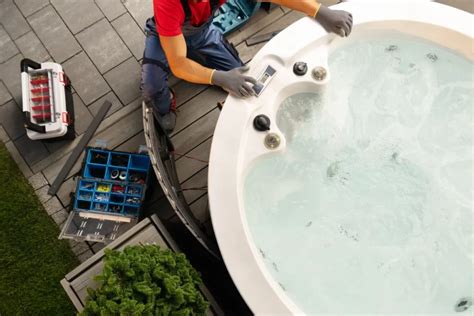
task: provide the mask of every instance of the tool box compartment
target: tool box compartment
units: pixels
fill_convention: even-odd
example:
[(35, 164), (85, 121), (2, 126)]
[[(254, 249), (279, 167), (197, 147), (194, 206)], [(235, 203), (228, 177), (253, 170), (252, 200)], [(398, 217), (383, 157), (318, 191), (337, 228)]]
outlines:
[(252, 0), (228, 0), (219, 8), (218, 13), (213, 20), (213, 24), (225, 35), (237, 29), (243, 25), (260, 7), (260, 2)]
[(75, 137), (73, 126), (73, 109), (71, 89), (70, 83), (60, 64), (49, 62), (40, 64), (28, 59), (22, 59), (21, 64), (22, 104), (25, 125), (28, 137), (33, 140), (59, 138), (66, 139), (71, 139)]
[(146, 190), (151, 163), (148, 155), (112, 151), (89, 147), (86, 151), (81, 177), (77, 181), (74, 201), (71, 213), (61, 233), (60, 238), (67, 238), (82, 241), (86, 240), (107, 243), (119, 236), (121, 231), (125, 231), (125, 227), (130, 227), (138, 221)]

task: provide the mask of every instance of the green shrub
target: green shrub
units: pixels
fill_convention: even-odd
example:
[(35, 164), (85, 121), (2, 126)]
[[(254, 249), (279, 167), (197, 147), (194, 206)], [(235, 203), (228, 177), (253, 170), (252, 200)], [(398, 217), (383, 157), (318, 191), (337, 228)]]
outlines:
[(123, 252), (106, 249), (104, 267), (102, 274), (96, 276), (95, 280), (100, 282), (100, 286), (96, 290), (88, 289), (89, 296), (84, 310), (80, 315), (164, 315), (176, 316), (199, 315), (204, 315), (209, 305), (197, 288), (202, 282), (198, 273), (191, 265), (184, 255), (175, 253), (169, 250), (161, 250), (158, 246), (152, 245), (145, 246), (130, 246), (125, 248)]

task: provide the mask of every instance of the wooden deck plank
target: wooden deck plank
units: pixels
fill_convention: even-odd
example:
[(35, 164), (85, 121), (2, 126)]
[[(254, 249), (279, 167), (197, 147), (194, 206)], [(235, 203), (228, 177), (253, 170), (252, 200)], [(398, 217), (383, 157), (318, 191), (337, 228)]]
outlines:
[[(180, 185), (183, 189), (183, 193), (188, 204), (190, 205), (204, 195), (207, 194), (207, 182), (208, 168), (206, 167), (197, 173), (192, 177)], [(201, 218), (201, 222), (205, 220)], [(192, 213), (196, 216), (197, 214)]]
[(114, 148), (113, 149), (113, 150), (129, 152), (138, 152), (140, 145), (146, 145), (146, 143), (143, 130), (142, 130), (137, 134), (135, 135), (130, 138), (125, 142)]
[[(287, 14), (283, 16), (273, 23), (265, 27), (255, 34), (255, 35), (270, 33), (270, 32), (279, 31), (283, 29), (287, 26), (291, 24), (305, 16), (305, 15), (299, 12), (292, 11)], [(239, 51), (240, 57), (245, 63), (249, 62), (255, 55), (266, 43), (262, 43), (251, 46), (247, 46), (244, 42), (240, 44), (235, 48)]]
[(193, 176), (186, 181), (181, 183), (181, 187), (188, 203), (190, 205), (203, 195), (207, 193), (207, 185), (208, 167), (201, 170)]
[(197, 147), (189, 152), (186, 156), (176, 157), (179, 158), (176, 162), (176, 167), (179, 181), (182, 183), (187, 180), (191, 177), (196, 173), (206, 167), (207, 167), (209, 159), (210, 154), (210, 150), (212, 142), (212, 138), (209, 138)]
[(179, 109), (175, 130), (172, 136), (177, 134), (197, 120), (209, 112), (216, 108), (217, 101), (222, 100), (226, 98), (227, 93), (221, 89), (217, 87), (210, 87), (201, 93), (182, 105)]
[(154, 214), (158, 215), (160, 219), (164, 221), (168, 220), (174, 216), (175, 216), (175, 213), (165, 196), (160, 197), (162, 198), (156, 200), (152, 202), (146, 201), (146, 202), (144, 206), (144, 214), (145, 214), (149, 215)]
[(258, 32), (263, 28), (273, 23), (285, 14), (279, 7), (273, 9), (268, 13), (264, 10), (259, 10), (255, 15), (251, 17), (247, 24), (241, 29), (236, 32), (230, 34), (227, 38), (229, 41), (235, 45), (237, 45), (241, 43), (248, 38), (252, 36)]
[(196, 219), (198, 219), (202, 225), (203, 224), (205, 223), (210, 219), (209, 206), (208, 197), (207, 193), (206, 193), (196, 200), (190, 205), (190, 208)]
[(175, 149), (178, 154), (187, 154), (191, 150), (204, 141), (210, 137), (211, 137), (214, 131), (216, 123), (220, 113), (219, 109), (217, 107), (206, 115), (200, 118), (192, 124), (186, 129), (174, 136), (172, 140), (175, 146)]

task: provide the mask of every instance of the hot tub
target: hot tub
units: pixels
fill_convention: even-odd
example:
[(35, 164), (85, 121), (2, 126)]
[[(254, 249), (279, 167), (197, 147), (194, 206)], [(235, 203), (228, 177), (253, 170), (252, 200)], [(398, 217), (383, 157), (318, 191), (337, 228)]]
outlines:
[(311, 315), (338, 314), (420, 313), (445, 315), (472, 311), (473, 281), (473, 106), (474, 102), (473, 65), (473, 18), (471, 14), (436, 3), (385, 4), (348, 2), (333, 7), (351, 12), (354, 18), (354, 27), (349, 39), (328, 34), (310, 18), (303, 18), (286, 29), (260, 50), (251, 63), (250, 74), (260, 80), (259, 96), (243, 100), (229, 97), (219, 119), (212, 144), (209, 173), (209, 195), (213, 227), (225, 263), (238, 289), (254, 313), (260, 315), (306, 314)]

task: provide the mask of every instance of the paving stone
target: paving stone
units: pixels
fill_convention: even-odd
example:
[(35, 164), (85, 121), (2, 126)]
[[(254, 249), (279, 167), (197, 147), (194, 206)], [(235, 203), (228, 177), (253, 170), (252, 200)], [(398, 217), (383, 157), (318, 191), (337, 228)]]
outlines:
[(53, 197), (43, 204), (44, 207), (48, 215), (52, 215), (58, 212), (63, 209), (63, 207), (57, 197), (53, 196)]
[(75, 130), (78, 135), (83, 134), (87, 129), (93, 118), (93, 117), (88, 109), (84, 104), (77, 94), (74, 94), (73, 97), (74, 102), (75, 120)]
[(123, 42), (105, 18), (90, 27), (79, 33), (78, 33), (76, 37), (101, 73), (104, 73), (116, 66), (131, 56), (131, 55)]
[(50, 2), (58, 12), (73, 34), (75, 34), (94, 23), (103, 18), (103, 14), (96, 5), (93, 0), (82, 0), (78, 1), (64, 0), (51, 0)]
[(38, 36), (56, 62), (60, 63), (78, 53), (81, 49), (79, 45), (64, 23), (53, 8), (49, 5), (30, 16), (28, 20)]
[(5, 146), (9, 152), (11, 156), (16, 163), (20, 170), (26, 178), (28, 178), (33, 175), (32, 171), (31, 170), (26, 163), (20, 154), (12, 141), (8, 141), (10, 142), (5, 143)]
[(102, 243), (94, 243), (92, 246), (92, 250), (95, 254), (96, 253), (103, 249), (106, 245)]
[(78, 260), (82, 263), (86, 261), (86, 260), (90, 258), (94, 255), (92, 251), (90, 250), (88, 251), (87, 251), (78, 256)]
[(44, 204), (52, 198), (53, 197), (48, 194), (48, 191), (50, 187), (51, 186), (47, 185), (35, 191), (35, 193), (42, 204)]
[(17, 55), (5, 62), (0, 65), (0, 80), (2, 80), (7, 89), (18, 105), (21, 105), (21, 98), (22, 94), (21, 89), (20, 63), (23, 58), (22, 54), (17, 54)]
[(59, 226), (65, 222), (69, 214), (68, 213), (65, 209), (62, 209), (57, 212), (51, 215), (51, 217), (58, 226)]
[(105, 15), (109, 21), (110, 21), (115, 19), (127, 11), (123, 5), (121, 0), (96, 0), (96, 3)]
[(72, 141), (70, 140), (62, 140), (58, 141), (53, 141), (47, 142), (49, 141), (43, 141), (43, 143), (51, 154), (59, 150), (64, 148), (66, 146)]
[(99, 99), (90, 105), (88, 107), (89, 110), (95, 117), (102, 106), (105, 100), (111, 101), (112, 105), (108, 112), (106, 116), (107, 117), (114, 113), (120, 109), (122, 108), (122, 104), (117, 97), (114, 92), (111, 91), (103, 97)]
[(0, 0), (0, 22), (13, 40), (24, 34), (30, 30), (30, 28), (28, 24), (12, 0)]
[(39, 63), (45, 62), (51, 58), (45, 48), (36, 35), (32, 30), (14, 41), (17, 46), (25, 57), (35, 61)]
[(145, 44), (145, 38), (144, 34), (142, 30), (136, 23), (129, 14), (124, 14), (111, 23), (122, 39), (126, 44), (130, 50), (137, 60), (143, 57), (143, 55)]
[(76, 190), (75, 189), (76, 182), (75, 182), (73, 177), (72, 177), (63, 182), (56, 195), (61, 202), (64, 207), (68, 207), (71, 203), (71, 193)]
[(107, 81), (119, 98), (123, 104), (127, 104), (136, 99), (141, 94), (140, 91), (141, 68), (137, 61), (132, 57), (125, 62), (121, 64), (104, 75), (104, 76)]
[(6, 131), (10, 138), (10, 139), (15, 140), (19, 138), (24, 135), (25, 135), (26, 131), (23, 125), (23, 118), (22, 113), (20, 109), (13, 100), (1, 106), (0, 107), (0, 123)]
[(139, 26), (143, 28), (145, 25), (146, 19), (153, 16), (153, 0), (122, 0), (122, 2)]
[(19, 52), (15, 44), (11, 39), (9, 35), (5, 30), (1, 24), (0, 25), (0, 63), (2, 63), (19, 53)]
[(15, 0), (15, 2), (18, 7), (24, 16), (28, 17), (28, 16), (44, 7), (49, 4), (49, 0), (33, 0), (35, 1), (29, 0)]
[(71, 249), (76, 256), (78, 256), (86, 252), (91, 250), (87, 243), (83, 242), (79, 242), (72, 240), (68, 240), (71, 247)]
[(15, 145), (20, 153), (24, 159), (30, 166), (39, 161), (45, 158), (49, 155), (49, 152), (41, 141), (31, 140), (26, 134), (14, 141)]
[(33, 189), (36, 190), (48, 184), (47, 180), (46, 179), (41, 172), (29, 177), (28, 180)]
[(2, 125), (0, 123), (0, 141), (4, 143), (6, 143), (10, 141), (10, 139), (8, 135)]
[(3, 83), (3, 81), (0, 81), (0, 106), (11, 100), (12, 98), (11, 94), (9, 92)]
[(70, 79), (75, 90), (86, 105), (92, 103), (100, 97), (107, 93), (110, 89), (106, 82), (84, 52), (83, 51), (66, 62), (64, 64), (64, 70)]

